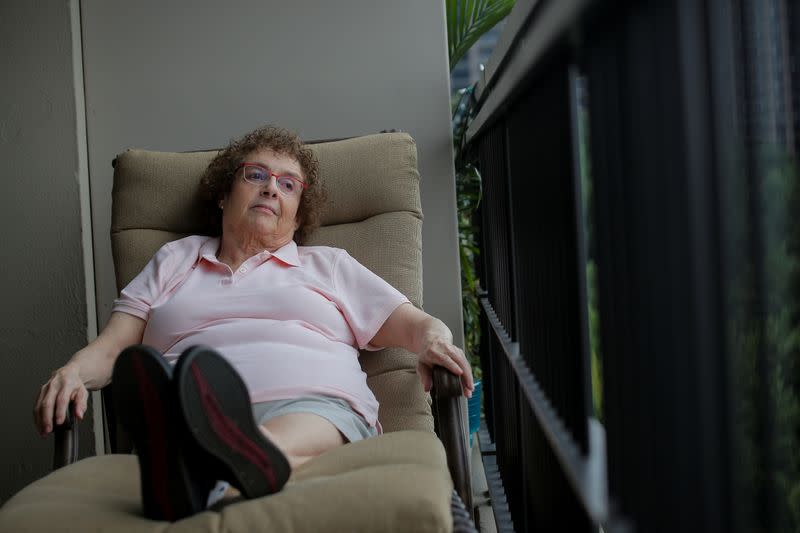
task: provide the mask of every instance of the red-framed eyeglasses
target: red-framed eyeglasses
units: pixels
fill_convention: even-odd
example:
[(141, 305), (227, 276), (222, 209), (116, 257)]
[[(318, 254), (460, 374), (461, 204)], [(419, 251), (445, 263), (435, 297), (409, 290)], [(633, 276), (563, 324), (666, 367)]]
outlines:
[(244, 162), (237, 167), (237, 171), (243, 168), (243, 177), (245, 181), (255, 185), (265, 185), (274, 175), (278, 187), (281, 192), (288, 195), (297, 194), (309, 186), (296, 176), (291, 174), (277, 174), (267, 167), (260, 163), (250, 162)]

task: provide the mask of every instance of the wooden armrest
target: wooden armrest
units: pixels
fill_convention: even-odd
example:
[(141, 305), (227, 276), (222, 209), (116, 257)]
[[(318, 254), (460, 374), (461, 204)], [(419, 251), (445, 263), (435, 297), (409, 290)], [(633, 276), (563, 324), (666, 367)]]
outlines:
[(469, 468), (468, 430), (465, 424), (462, 409), (464, 404), (461, 399), (463, 395), (462, 385), (459, 377), (443, 367), (437, 366), (433, 368), (433, 387), (431, 392), (433, 400), (434, 417), (436, 422), (437, 431), (446, 451), (448, 466), (457, 492), (471, 514), (473, 509), (472, 504), (471, 474)]
[(67, 415), (63, 424), (55, 425), (53, 432), (55, 441), (54, 452), (53, 470), (58, 469), (65, 465), (73, 463), (77, 460), (79, 440), (78, 439), (77, 420), (74, 419), (73, 413), (74, 407), (73, 402), (70, 402), (67, 411)]
[[(78, 420), (73, 417), (74, 405), (71, 401), (67, 411), (67, 418), (63, 424), (55, 426), (53, 431), (55, 440), (54, 449), (54, 470), (77, 461), (78, 455), (79, 443)], [(112, 385), (107, 385), (101, 389), (101, 398), (102, 418), (105, 431), (106, 453), (133, 453), (133, 445), (131, 440), (122, 428), (118, 426), (112, 403)], [(98, 449), (96, 453), (102, 453)]]

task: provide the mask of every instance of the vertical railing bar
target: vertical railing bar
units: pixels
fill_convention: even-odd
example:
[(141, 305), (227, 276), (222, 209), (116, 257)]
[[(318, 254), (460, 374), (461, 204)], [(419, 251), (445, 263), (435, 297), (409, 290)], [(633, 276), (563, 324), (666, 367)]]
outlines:
[[(591, 459), (584, 457), (545, 393), (519, 354), (519, 343), (511, 341), (487, 299), (482, 299), (481, 304), (485, 309), (493, 332), (499, 342), (514, 375), (529, 403), (555, 455), (558, 459), (567, 478), (590, 519), (596, 524), (603, 524), (609, 519), (608, 491), (597, 491), (597, 486), (604, 487), (605, 480), (592, 480), (591, 476), (597, 475), (597, 468), (588, 468), (591, 460), (605, 460), (597, 455)], [(590, 455), (595, 452), (590, 449)]]
[[(581, 176), (580, 143), (582, 137), (580, 129), (578, 91), (579, 76), (577, 67), (573, 64), (569, 68), (569, 81), (573, 162), (573, 207), (575, 215), (575, 243), (577, 248), (575, 252), (577, 263), (575, 267), (577, 271), (577, 300), (579, 343), (575, 352), (578, 357), (578, 368), (582, 389), (582, 404), (579, 408), (579, 413), (585, 414), (584, 419), (588, 422), (588, 415), (592, 413), (591, 370), (591, 350), (589, 336), (588, 299), (586, 274), (587, 262), (586, 237), (583, 226), (583, 196)], [(588, 452), (588, 437), (587, 433), (582, 433), (581, 442), (584, 454)]]

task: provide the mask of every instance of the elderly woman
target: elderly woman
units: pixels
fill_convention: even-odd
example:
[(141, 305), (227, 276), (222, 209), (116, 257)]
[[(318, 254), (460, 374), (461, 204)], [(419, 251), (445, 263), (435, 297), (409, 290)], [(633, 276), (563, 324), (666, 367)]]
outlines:
[(98, 337), (55, 372), (41, 390), (34, 409), (35, 422), (42, 436), (64, 421), (70, 400), (77, 418), (83, 418), (89, 391), (113, 382), (120, 419), (133, 438), (139, 459), (145, 515), (155, 519), (176, 519), (203, 510), (225, 487), (216, 480), (228, 481), (246, 497), (258, 497), (281, 489), (292, 468), (334, 447), (380, 433), (377, 402), (358, 363), (358, 349), (374, 350), (399, 346), (419, 355), (417, 369), (425, 391), (430, 390), (432, 365), (442, 365), (461, 377), (466, 396), (472, 395), (473, 382), (470, 367), (461, 350), (452, 344), (451, 331), (439, 320), (414, 307), (402, 294), (339, 248), (300, 245), (317, 224), (324, 199), (315, 158), (297, 136), (281, 129), (266, 126), (235, 140), (211, 161), (200, 183), (210, 209), (210, 236), (192, 236), (165, 244), (115, 302), (109, 322)]

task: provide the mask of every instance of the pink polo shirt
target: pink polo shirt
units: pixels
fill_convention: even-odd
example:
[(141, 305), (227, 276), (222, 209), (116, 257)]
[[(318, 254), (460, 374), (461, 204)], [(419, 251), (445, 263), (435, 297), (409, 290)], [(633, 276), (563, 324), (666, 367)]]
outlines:
[(254, 403), (317, 394), (345, 399), (372, 427), (377, 423), (378, 402), (368, 387), (358, 359), (358, 348), (377, 351), (369, 342), (394, 310), (408, 299), (384, 280), (360, 264), (342, 249), (320, 246), (298, 247), (293, 241), (272, 253), (264, 251), (249, 258), (235, 272), (215, 258), (220, 239), (202, 236), (190, 236), (164, 245), (114, 303), (112, 311), (131, 314), (147, 321), (143, 342), (161, 351), (170, 363), (174, 363), (183, 350), (196, 344), (205, 344), (219, 351), (242, 375)]

